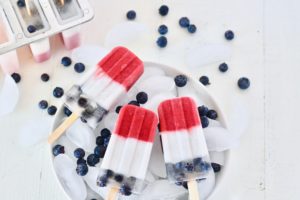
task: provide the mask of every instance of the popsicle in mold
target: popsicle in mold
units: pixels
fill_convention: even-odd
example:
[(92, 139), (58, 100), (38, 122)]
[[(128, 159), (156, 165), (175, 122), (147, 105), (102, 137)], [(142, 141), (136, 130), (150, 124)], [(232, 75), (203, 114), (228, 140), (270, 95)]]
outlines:
[(106, 153), (102, 162), (101, 168), (103, 169), (103, 173), (100, 174), (97, 180), (97, 185), (101, 187), (110, 186), (112, 191), (107, 199), (116, 199), (111, 197), (111, 195), (115, 195), (118, 191), (124, 195), (129, 195), (132, 193), (140, 193), (145, 187), (147, 185), (144, 180), (146, 175), (156, 131), (158, 119), (155, 113), (147, 109), (131, 105), (127, 105), (122, 108), (119, 115), (115, 129), (111, 137)]
[(88, 73), (82, 81), (75, 85), (67, 92), (65, 105), (72, 111), (72, 115), (65, 121), (52, 133), (48, 139), (48, 143), (53, 143), (80, 115), (94, 129), (102, 119), (105, 114), (122, 98), (143, 73), (144, 69), (143, 63), (134, 53), (123, 47), (116, 47), (106, 56)]
[(206, 177), (211, 169), (210, 159), (200, 120), (194, 100), (188, 97), (183, 97), (179, 98), (176, 98), (164, 101), (160, 104), (158, 109), (160, 124), (160, 130), (167, 172), (169, 181), (178, 182), (187, 181), (189, 187), (190, 199), (199, 199), (196, 180), (201, 179)]

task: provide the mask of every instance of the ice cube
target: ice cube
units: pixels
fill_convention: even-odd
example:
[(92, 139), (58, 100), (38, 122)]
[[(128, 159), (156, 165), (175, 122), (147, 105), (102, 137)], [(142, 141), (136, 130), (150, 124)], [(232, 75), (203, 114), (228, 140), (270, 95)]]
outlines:
[(97, 186), (97, 178), (99, 174), (100, 170), (99, 168), (95, 167), (89, 167), (89, 171), (87, 175), (82, 177), (84, 180), (91, 189), (98, 194), (102, 196), (106, 196), (105, 195), (107, 191), (107, 189), (105, 186), (105, 188)]
[(104, 124), (106, 128), (112, 131), (112, 129), (113, 131), (118, 117), (118, 114), (114, 112), (111, 112), (105, 116), (104, 119)]
[(174, 93), (172, 94), (176, 95), (176, 89), (174, 80), (172, 78), (165, 76), (152, 76), (142, 81), (137, 85), (135, 86), (140, 90), (138, 91), (143, 91), (147, 93), (150, 98), (159, 93)]
[(89, 152), (93, 152), (95, 147), (95, 135), (91, 128), (90, 128), (79, 119), (66, 131), (66, 136), (67, 136), (69, 140), (79, 147), (84, 149), (84, 150)]
[(216, 151), (218, 152), (228, 150), (237, 146), (238, 144), (238, 139), (235, 138), (227, 129), (220, 127), (209, 127), (204, 129), (203, 128), (207, 146), (209, 151)]
[(94, 45), (85, 45), (83, 46), (79, 46), (81, 47), (77, 48), (72, 51), (71, 57), (74, 63), (79, 62), (81, 62), (88, 66), (93, 66), (97, 65), (100, 60), (108, 53), (108, 50), (100, 46)]
[(192, 98), (196, 103), (197, 106), (201, 106), (205, 104), (203, 102), (200, 98), (199, 94), (191, 85), (188, 84), (184, 87), (179, 87), (177, 88), (178, 94), (178, 96), (182, 97), (184, 96)]
[(83, 180), (82, 177), (78, 176), (76, 172), (76, 164), (67, 156), (63, 154), (60, 154), (54, 158), (53, 164), (58, 178), (62, 186), (68, 195), (70, 196), (72, 200), (84, 200), (87, 196), (87, 190)]
[(154, 96), (150, 99), (148, 101), (143, 107), (144, 107), (151, 110), (157, 114), (158, 112), (157, 110), (160, 103), (165, 100), (174, 98), (177, 96), (172, 93), (167, 93), (167, 92), (165, 93), (159, 93)]

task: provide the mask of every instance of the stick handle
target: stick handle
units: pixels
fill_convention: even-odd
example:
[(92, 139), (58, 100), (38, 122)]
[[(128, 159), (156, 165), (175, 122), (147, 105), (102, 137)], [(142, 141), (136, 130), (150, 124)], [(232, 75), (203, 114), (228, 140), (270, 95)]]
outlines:
[(74, 111), (59, 127), (55, 129), (55, 130), (48, 138), (48, 142), (49, 144), (53, 144), (65, 131), (67, 129), (79, 118), (79, 114), (78, 116)]
[(200, 200), (198, 188), (198, 184), (197, 184), (196, 180), (192, 180), (194, 181), (189, 181), (188, 183), (189, 199), (190, 200)]
[(117, 198), (117, 194), (118, 196), (119, 189), (115, 187), (113, 187), (109, 189), (109, 192), (107, 197), (106, 200), (116, 200)]

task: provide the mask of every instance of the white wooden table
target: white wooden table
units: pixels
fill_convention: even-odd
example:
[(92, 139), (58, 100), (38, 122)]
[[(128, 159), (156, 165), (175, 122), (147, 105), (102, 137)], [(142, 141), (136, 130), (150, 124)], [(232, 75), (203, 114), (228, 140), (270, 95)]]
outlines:
[[(242, 139), (241, 145), (233, 150), (228, 173), (221, 187), (210, 200), (260, 200), (264, 199), (271, 200), (296, 200), (300, 198), (300, 193), (297, 188), (300, 174), (300, 163), (295, 155), (299, 150), (300, 129), (297, 125), (300, 109), (299, 74), (300, 30), (299, 26), (300, 14), (299, 10), (300, 2), (296, 0), (263, 0), (241, 1), (234, 0), (222, 1), (212, 0), (208, 1), (200, 0), (153, 0), (149, 1), (119, 0), (91, 0), (94, 5), (96, 14), (95, 20), (83, 27), (83, 37), (85, 43), (103, 45), (106, 34), (113, 26), (124, 21), (126, 12), (131, 8), (137, 11), (137, 21), (145, 24), (152, 30), (152, 41), (148, 41), (141, 45), (135, 45), (129, 46), (145, 60), (172, 65), (193, 73), (197, 78), (201, 75), (206, 74), (212, 79), (209, 89), (216, 98), (225, 112), (230, 112), (229, 105), (237, 100), (245, 104), (250, 114), (250, 125)], [(52, 60), (40, 65), (34, 63), (27, 48), (20, 49), (22, 68), (20, 72), (22, 80), (19, 85), (22, 97), (15, 112), (0, 120), (0, 198), (7, 200), (58, 200), (67, 199), (61, 190), (51, 172), (51, 162), (49, 157), (48, 148), (44, 143), (29, 148), (18, 145), (19, 129), (29, 119), (34, 119), (42, 115), (47, 118), (47, 114), (38, 109), (37, 104), (42, 99), (48, 99), (51, 104), (60, 105), (57, 101), (50, 97), (54, 86), (68, 86), (80, 76), (71, 69), (65, 69), (58, 67), (59, 59), (68, 53), (61, 49), (61, 44), (58, 38), (52, 38), (54, 51)], [(230, 67), (229, 71), (225, 74), (218, 73), (218, 63), (211, 64), (205, 67), (191, 69), (186, 66), (183, 57), (179, 56), (184, 49), (178, 49), (176, 56), (167, 49), (161, 51), (155, 46), (157, 26), (165, 22), (169, 27), (169, 46), (181, 39), (192, 37), (182, 31), (178, 26), (178, 18), (186, 15), (198, 26), (199, 42), (224, 42), (223, 33), (228, 29), (233, 29), (237, 37), (232, 43), (233, 53), (230, 60), (226, 60)], [(240, 91), (235, 84), (240, 76), (248, 76), (251, 81), (251, 88), (247, 91)], [(157, 9), (163, 3), (169, 5), (170, 13), (168, 17), (163, 19), (158, 16)], [(45, 72), (52, 74), (55, 67), (55, 76), (51, 77), (53, 85), (40, 82), (40, 75)]]

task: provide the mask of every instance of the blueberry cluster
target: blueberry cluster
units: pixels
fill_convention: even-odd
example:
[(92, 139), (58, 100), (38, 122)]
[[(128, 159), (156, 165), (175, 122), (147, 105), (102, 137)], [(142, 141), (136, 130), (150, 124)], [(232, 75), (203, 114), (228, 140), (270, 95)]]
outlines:
[(205, 128), (209, 126), (209, 122), (208, 118), (214, 120), (216, 120), (218, 116), (217, 112), (216, 111), (211, 109), (211, 110), (207, 107), (203, 105), (198, 107), (198, 112), (201, 119), (201, 123), (203, 128)]
[(180, 27), (185, 28), (187, 29), (189, 33), (195, 33), (197, 31), (197, 27), (193, 24), (191, 24), (189, 18), (185, 17), (183, 17), (179, 19), (179, 23)]
[(166, 165), (168, 176), (171, 180), (177, 182), (181, 182), (188, 179), (192, 177), (196, 177), (203, 174), (208, 173), (208, 172), (211, 168), (211, 164), (208, 162), (207, 162), (202, 158), (196, 158), (192, 160), (179, 162), (175, 164), (171, 163), (167, 163)]

